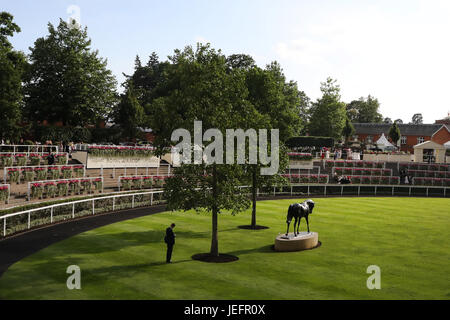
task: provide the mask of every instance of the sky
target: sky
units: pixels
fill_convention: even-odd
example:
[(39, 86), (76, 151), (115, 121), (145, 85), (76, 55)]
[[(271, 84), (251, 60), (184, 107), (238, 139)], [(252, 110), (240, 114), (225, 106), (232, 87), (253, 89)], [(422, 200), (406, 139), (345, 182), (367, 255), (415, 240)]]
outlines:
[(195, 46), (197, 42), (207, 43), (227, 55), (241, 53), (251, 55), (259, 66), (263, 67), (274, 60), (279, 62), (288, 80), (296, 81), (301, 89), (314, 101), (321, 96), (320, 83), (331, 77), (340, 85), (342, 100), (347, 102), (371, 95), (379, 100), (381, 115), (409, 123), (415, 113), (422, 113), (425, 124), (447, 116), (450, 111), (450, 103), (448, 99), (450, 67), (450, 0), (444, 0), (378, 0), (270, 0), (163, 0), (130, 0), (126, 1), (106, 0), (0, 0), (0, 11), (8, 11), (22, 30), (11, 39), (15, 49), (29, 54), (29, 47), (33, 45), (35, 40), (48, 34), (48, 23), (58, 24), (60, 18), (67, 21), (71, 16), (88, 28), (88, 34), (92, 41), (92, 49), (99, 49), (99, 55), (106, 59), (119, 84), (124, 82), (123, 73), (132, 75), (137, 54), (145, 64), (151, 52), (156, 52), (163, 61), (177, 49), (182, 49), (188, 45)]

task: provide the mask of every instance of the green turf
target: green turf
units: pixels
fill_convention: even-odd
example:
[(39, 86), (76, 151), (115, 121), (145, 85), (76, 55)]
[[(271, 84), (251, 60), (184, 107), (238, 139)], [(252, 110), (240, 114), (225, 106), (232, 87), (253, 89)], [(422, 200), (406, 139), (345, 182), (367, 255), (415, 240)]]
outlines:
[[(222, 264), (213, 264), (191, 260), (193, 254), (209, 251), (211, 218), (208, 214), (184, 213), (163, 213), (121, 222), (84, 233), (53, 245), (13, 265), (0, 279), (0, 299), (450, 299), (450, 293), (450, 236), (450, 199), (398, 198), (316, 198), (315, 212), (310, 216), (311, 230), (318, 232), (322, 247), (313, 250), (290, 253), (276, 253), (271, 250), (276, 235), (284, 231), (287, 207), (294, 200), (263, 201), (258, 203), (257, 223), (271, 227), (265, 230), (251, 231), (236, 228), (250, 222), (250, 211), (234, 216), (223, 214), (219, 216), (219, 252), (239, 256), (239, 261)], [(174, 249), (173, 264), (165, 264), (164, 230), (172, 222), (176, 223), (177, 242)], [(73, 264), (81, 268), (81, 290), (68, 290), (66, 286), (66, 267)], [(368, 265), (378, 265), (381, 269), (381, 290), (369, 290), (366, 286)], [(306, 225), (303, 219), (301, 229), (305, 231)]]

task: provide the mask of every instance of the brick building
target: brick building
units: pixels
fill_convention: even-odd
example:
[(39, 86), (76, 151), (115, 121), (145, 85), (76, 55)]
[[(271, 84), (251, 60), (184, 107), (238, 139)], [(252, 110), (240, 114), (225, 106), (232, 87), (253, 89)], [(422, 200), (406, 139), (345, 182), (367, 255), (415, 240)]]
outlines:
[[(438, 123), (433, 124), (398, 124), (401, 135), (400, 141), (399, 142), (400, 150), (406, 152), (408, 151), (412, 153), (414, 152), (413, 146), (430, 140), (440, 144), (444, 144), (448, 141), (450, 141), (450, 125)], [(354, 123), (355, 133), (353, 139), (368, 144), (372, 144), (376, 142), (383, 133), (390, 142), (392, 142), (388, 134), (392, 124), (378, 123)]]

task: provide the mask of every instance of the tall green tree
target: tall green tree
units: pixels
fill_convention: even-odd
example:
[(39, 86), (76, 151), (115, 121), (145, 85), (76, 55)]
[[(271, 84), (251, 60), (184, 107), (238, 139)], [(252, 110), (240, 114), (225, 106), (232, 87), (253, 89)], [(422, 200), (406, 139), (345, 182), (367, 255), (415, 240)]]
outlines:
[(352, 123), (348, 117), (346, 117), (345, 124), (342, 133), (345, 139), (345, 143), (348, 144), (349, 139), (354, 135), (355, 131), (355, 129)]
[[(183, 50), (176, 50), (173, 56), (169, 57), (170, 67), (166, 68), (163, 81), (161, 81), (158, 89), (165, 94), (153, 100), (151, 104), (152, 112), (160, 116), (149, 118), (149, 125), (152, 129), (156, 137), (154, 144), (157, 148), (157, 153), (164, 153), (167, 147), (178, 143), (171, 141), (172, 133), (175, 129), (182, 128), (186, 130), (194, 137), (194, 121), (201, 121), (204, 129), (216, 128), (225, 135), (226, 129), (237, 128), (247, 129), (248, 120), (257, 113), (247, 101), (248, 92), (245, 83), (245, 73), (238, 70), (230, 71), (227, 65), (225, 56), (208, 45), (198, 44), (195, 50), (191, 47), (187, 47)], [(229, 210), (233, 213), (238, 213), (248, 208), (249, 200), (244, 191), (239, 188), (242, 180), (243, 166), (235, 164), (225, 164), (215, 163), (210, 165), (190, 164), (183, 164), (174, 170), (174, 175), (166, 182), (165, 191), (169, 210), (188, 210), (193, 209), (210, 212), (212, 219), (212, 226), (210, 255), (215, 257), (219, 256), (218, 225), (218, 216), (224, 210)], [(219, 142), (215, 136), (212, 143)]]
[(140, 104), (136, 97), (132, 83), (126, 87), (126, 91), (120, 96), (120, 101), (115, 110), (113, 117), (116, 124), (119, 124), (122, 132), (122, 137), (125, 138), (134, 139), (140, 136), (141, 132), (139, 128), (146, 123), (145, 119), (145, 115), (144, 108)]
[(21, 52), (13, 50), (13, 47), (8, 38), (21, 31), (19, 26), (13, 22), (13, 16), (6, 12), (1, 12), (0, 15), (0, 138), (8, 139), (12, 141), (18, 141), (19, 139), (21, 112), (23, 96), (22, 91), (22, 85), (23, 75), (26, 68), (26, 60), (25, 55)]
[(341, 138), (342, 132), (345, 125), (346, 113), (346, 107), (345, 103), (341, 102), (340, 89), (339, 85), (332, 78), (328, 78), (326, 81), (321, 83), (322, 97), (312, 104), (311, 111), (311, 118), (309, 124), (309, 134), (315, 136), (327, 136), (337, 139)]
[(397, 145), (399, 138), (400, 140), (401, 134), (400, 130), (397, 124), (397, 122), (394, 122), (390, 128), (388, 134), (388, 135), (394, 143), (396, 145)]
[(421, 113), (418, 113), (413, 115), (411, 123), (414, 124), (423, 124), (423, 117)]
[(383, 121), (383, 117), (379, 112), (379, 103), (377, 99), (370, 95), (366, 98), (362, 97), (358, 100), (354, 100), (346, 106), (347, 111), (347, 115), (352, 123), (380, 123)]
[(30, 120), (39, 121), (62, 122), (63, 125), (76, 126), (83, 126), (96, 123), (101, 120), (108, 119), (117, 100), (116, 87), (116, 81), (110, 70), (107, 69), (107, 61), (99, 57), (98, 50), (91, 49), (91, 41), (88, 37), (86, 28), (79, 28), (75, 25), (70, 25), (61, 19), (57, 29), (49, 22), (48, 27), (49, 35), (37, 39), (31, 49), (30, 60), (31, 64), (25, 89), (27, 94), (26, 105), (27, 114)]

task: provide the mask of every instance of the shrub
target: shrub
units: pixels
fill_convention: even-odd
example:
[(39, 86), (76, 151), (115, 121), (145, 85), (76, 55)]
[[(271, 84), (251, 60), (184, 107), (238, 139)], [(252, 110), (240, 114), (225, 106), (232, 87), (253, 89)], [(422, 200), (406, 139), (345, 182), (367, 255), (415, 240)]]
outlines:
[(364, 164), (364, 167), (367, 168), (373, 168), (374, 166), (374, 162), (370, 161), (366, 161)]
[(47, 179), (47, 175), (48, 173), (46, 169), (44, 168), (35, 168), (34, 171), (35, 171), (37, 180), (45, 180)]
[(380, 180), (380, 184), (384, 184), (385, 185), (389, 184), (390, 180), (388, 176), (382, 176)]
[(32, 168), (24, 168), (22, 172), (23, 172), (23, 176), (25, 181), (29, 182), (34, 181), (35, 175), (35, 173)]
[(0, 155), (1, 161), (1, 165), (4, 167), (9, 167), (13, 166), (14, 159), (12, 155), (10, 154), (2, 154)]
[(31, 198), (37, 198), (41, 199), (43, 195), (43, 184), (41, 183), (35, 183), (31, 184)]
[(290, 160), (299, 161), (311, 161), (313, 158), (311, 153), (288, 153), (289, 158)]
[(144, 175), (143, 180), (142, 187), (145, 189), (151, 189), (152, 187), (153, 179), (151, 177), (145, 176)]
[(357, 175), (358, 176), (352, 176), (351, 179), (351, 183), (354, 184), (360, 184), (361, 182), (361, 176)]
[(17, 154), (15, 155), (16, 159), (17, 166), (25, 166), (27, 162), (27, 158), (25, 154)]
[(389, 177), (390, 179), (390, 183), (396, 185), (398, 185), (400, 181), (399, 177), (397, 176), (393, 177), (395, 176)]
[(300, 182), (303, 183), (309, 183), (310, 179), (309, 176), (305, 175), (301, 175), (300, 178)]
[(66, 165), (67, 163), (67, 158), (66, 154), (56, 154), (55, 157), (55, 163), (58, 165)]
[(372, 177), (369, 176), (363, 176), (361, 179), (361, 183), (364, 184), (370, 184), (371, 182), (370, 178)]
[(318, 183), (318, 176), (316, 175), (311, 175), (310, 178), (310, 183)]
[(5, 203), (7, 203), (9, 199), (9, 187), (6, 185), (0, 185), (0, 201), (5, 201)]
[(59, 181), (57, 184), (58, 191), (58, 195), (61, 196), (66, 196), (68, 193), (68, 181)]
[(103, 186), (103, 182), (101, 178), (98, 178), (93, 181), (93, 182), (95, 186), (95, 188), (98, 192), (102, 192)]
[(58, 167), (50, 167), (49, 166), (48, 171), (50, 175), (50, 179), (51, 179), (55, 180), (60, 178), (60, 172)]
[(82, 166), (73, 166), (73, 170), (74, 174), (75, 177), (79, 178), (84, 176), (84, 167)]
[(80, 180), (70, 180), (69, 183), (69, 188), (70, 192), (74, 195), (76, 194), (80, 194), (81, 188), (79, 181)]
[(380, 176), (372, 176), (371, 179), (371, 183), (374, 184), (380, 184)]
[(57, 188), (55, 182), (47, 182), (49, 183), (45, 183), (45, 189), (46, 195), (48, 198), (52, 198), (56, 196), (57, 192)]
[(91, 193), (92, 189), (92, 185), (90, 180), (88, 179), (84, 179), (80, 181), (81, 185), (83, 188), (82, 192), (87, 192), (88, 194)]
[(120, 180), (121, 184), (121, 188), (125, 190), (131, 190), (132, 185), (132, 181), (130, 177), (122, 177)]
[(63, 166), (65, 167), (61, 167), (61, 171), (63, 176), (63, 179), (68, 179), (72, 177), (72, 167), (68, 166)]
[(319, 175), (319, 183), (327, 183), (329, 177), (327, 176), (329, 175)]
[(137, 189), (141, 189), (142, 187), (142, 181), (141, 177), (134, 177), (132, 178), (133, 188)]
[(31, 166), (36, 166), (40, 165), (40, 163), (41, 159), (39, 154), (31, 154), (30, 153), (29, 158), (31, 162)]
[(20, 170), (17, 168), (12, 168), (8, 169), (8, 174), (10, 183), (19, 183), (20, 175)]
[(431, 178), (424, 178), (423, 180), (423, 184), (427, 186), (429, 186), (433, 185), (433, 179)]

